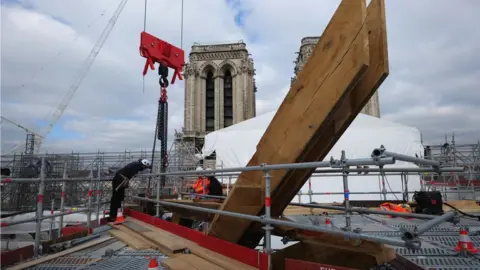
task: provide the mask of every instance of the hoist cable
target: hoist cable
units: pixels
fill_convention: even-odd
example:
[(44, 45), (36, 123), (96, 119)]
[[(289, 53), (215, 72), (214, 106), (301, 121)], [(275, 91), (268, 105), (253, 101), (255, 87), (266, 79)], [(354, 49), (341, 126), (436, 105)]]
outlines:
[[(153, 168), (154, 162), (153, 164), (155, 154), (156, 142), (157, 138), (157, 133), (158, 125), (155, 126), (155, 131), (154, 135), (152, 151), (151, 156), (151, 163), (152, 165), (150, 169), (150, 174), (152, 174), (153, 170)], [(150, 182), (152, 178), (151, 176), (150, 176), (148, 180), (147, 191), (146, 198), (147, 196), (147, 199), (150, 194)], [(157, 112), (157, 118), (158, 120), (158, 116), (159, 112)], [(160, 103), (160, 100), (159, 101)]]
[[(157, 139), (161, 141), (160, 152), (160, 173), (165, 173), (168, 166), (168, 155), (167, 151), (168, 137), (168, 112), (167, 89), (169, 85), (168, 76), (168, 67), (160, 63), (158, 70), (160, 90), (160, 97), (158, 103), (157, 118), (156, 122), (152, 152), (152, 165), (154, 162), (154, 156)], [(181, 3), (181, 21), (180, 38), (181, 48), (183, 51), (183, 35), (184, 21), (183, 17), (184, 13), (184, 1), (182, 0)], [(146, 30), (147, 6), (147, 0), (145, 0), (144, 9), (144, 33)], [(159, 182), (161, 191), (162, 192), (166, 182), (166, 176), (162, 175)], [(150, 183), (151, 177), (148, 181), (147, 192), (150, 192)], [(143, 82), (143, 91), (146, 85)], [(152, 172), (153, 167), (149, 169)]]
[[(147, 0), (145, 0), (144, 7), (144, 25), (143, 30), (145, 33), (146, 29), (146, 25), (147, 11)], [(145, 76), (143, 76), (142, 79), (142, 92), (145, 93)], [(153, 163), (153, 159), (152, 157), (152, 161)]]
[(144, 9), (144, 27), (143, 31), (146, 31), (146, 26), (147, 10), (147, 0), (145, 0)]
[(184, 22), (184, 18), (183, 20), (184, 12), (184, 0), (182, 0), (181, 3), (181, 48), (183, 51), (183, 38)]

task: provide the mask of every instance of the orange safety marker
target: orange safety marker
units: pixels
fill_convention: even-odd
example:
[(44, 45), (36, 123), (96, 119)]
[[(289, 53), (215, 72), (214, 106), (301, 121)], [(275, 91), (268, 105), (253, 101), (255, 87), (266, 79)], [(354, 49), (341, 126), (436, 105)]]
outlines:
[(155, 257), (152, 257), (150, 261), (148, 266), (148, 270), (159, 270), (159, 266), (157, 260), (156, 261)]
[(459, 240), (457, 245), (454, 250), (456, 252), (466, 251), (470, 253), (476, 254), (478, 253), (478, 249), (474, 247), (474, 246), (469, 237), (467, 228), (463, 227), (460, 230)]
[(114, 223), (115, 225), (120, 224), (125, 222), (125, 220), (123, 214), (123, 208), (120, 208), (117, 215), (116, 221)]

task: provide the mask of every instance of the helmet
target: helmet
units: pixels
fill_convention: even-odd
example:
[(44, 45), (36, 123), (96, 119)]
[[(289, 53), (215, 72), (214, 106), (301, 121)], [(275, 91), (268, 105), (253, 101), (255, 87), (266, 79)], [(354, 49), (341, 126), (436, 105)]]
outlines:
[(212, 169), (211, 168), (207, 168), (205, 169), (206, 173), (205, 171), (205, 176), (212, 176), (215, 174), (213, 172), (209, 172), (207, 171), (212, 171)]
[(141, 162), (144, 166), (148, 166), (147, 167), (151, 165), (150, 161), (146, 159), (142, 159)]
[(203, 171), (203, 168), (200, 166), (196, 168), (196, 171)]

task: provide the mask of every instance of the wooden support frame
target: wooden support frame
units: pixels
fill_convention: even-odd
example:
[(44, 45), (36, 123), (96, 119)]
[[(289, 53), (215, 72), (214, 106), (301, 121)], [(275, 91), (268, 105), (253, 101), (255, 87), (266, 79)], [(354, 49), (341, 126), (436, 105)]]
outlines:
[[(255, 154), (247, 165), (258, 165), (263, 162), (274, 164), (321, 160), (333, 146), (327, 143), (337, 140), (344, 131), (338, 123), (338, 119), (343, 120), (346, 128), (350, 123), (345, 115), (356, 115), (350, 107), (361, 107), (361, 101), (350, 99), (351, 91), (357, 91), (356, 87), (368, 68), (370, 61), (370, 51), (367, 24), (367, 8), (364, 0), (356, 1), (343, 0), (339, 6), (315, 48), (311, 57), (297, 78), (259, 143)], [(270, 172), (272, 176), (271, 184), (272, 196), (272, 216), (279, 216), (293, 197), (311, 174), (314, 170), (279, 170)], [(210, 234), (229, 241), (252, 247), (260, 241), (259, 234), (249, 239), (247, 231), (252, 223), (229, 217), (217, 215), (212, 223)], [(243, 172), (237, 180), (236, 185), (220, 209), (224, 210), (256, 215), (261, 214), (264, 206), (263, 202), (255, 208), (241, 209), (239, 202), (243, 200), (237, 190), (237, 186), (242, 185), (256, 186), (263, 189), (263, 172)], [(233, 225), (237, 230), (229, 230)], [(354, 104), (348, 107), (343, 104)], [(375, 90), (370, 89), (371, 95)], [(346, 109), (353, 113), (348, 114)]]

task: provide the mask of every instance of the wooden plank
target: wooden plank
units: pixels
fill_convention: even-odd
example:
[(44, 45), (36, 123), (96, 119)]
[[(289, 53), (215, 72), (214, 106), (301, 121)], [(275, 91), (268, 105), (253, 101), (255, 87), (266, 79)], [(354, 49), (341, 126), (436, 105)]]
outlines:
[(161, 265), (165, 268), (171, 270), (181, 270), (198, 269), (200, 270), (204, 269), (213, 270), (224, 270), (225, 268), (220, 267), (197, 256), (192, 254), (181, 254), (171, 258), (164, 260), (162, 260)]
[[(178, 253), (186, 249), (186, 245), (181, 241), (181, 238), (150, 225), (134, 219), (127, 218), (127, 220), (123, 226), (128, 226), (129, 229), (136, 232), (142, 236), (149, 240), (161, 249), (173, 254)], [(127, 224), (132, 222), (132, 225)]]
[(193, 266), (199, 268), (199, 269), (218, 270), (224, 270), (225, 268), (220, 267), (202, 258), (192, 254), (183, 254), (178, 257), (179, 258)]
[(139, 233), (127, 227), (122, 224), (118, 225), (111, 225), (112, 227), (129, 235), (130, 238), (138, 240), (140, 242), (142, 242), (147, 245), (153, 249), (156, 249), (167, 255), (173, 255), (173, 252), (172, 252), (168, 249), (163, 248), (162, 246), (158, 246), (155, 242)]
[[(362, 262), (357, 265), (368, 268), (372, 267), (376, 264), (381, 265), (395, 259), (396, 255), (395, 250), (373, 242), (362, 240), (348, 240), (340, 236), (323, 233), (314, 233), (314, 235), (305, 235), (300, 232), (292, 238), (297, 240), (315, 245), (315, 249), (320, 253), (324, 253), (328, 250), (335, 250), (335, 252), (340, 254), (342, 251), (348, 251), (357, 254), (359, 257), (367, 259)], [(334, 261), (331, 257), (329, 261), (317, 261), (323, 263), (328, 263), (336, 265), (343, 265), (341, 261)], [(374, 259), (375, 263), (368, 265), (372, 258)]]
[[(388, 75), (388, 57), (386, 35), (384, 0), (372, 0), (367, 9), (367, 24), (368, 29), (370, 64), (365, 74), (360, 80), (354, 88), (340, 104), (338, 111), (332, 116), (333, 120), (327, 127), (325, 132), (312, 141), (299, 161), (314, 161), (323, 160), (333, 146), (343, 133), (354, 119)], [(299, 170), (291, 171), (286, 175), (283, 184), (272, 194), (272, 215), (276, 216), (282, 213), (292, 199), (315, 170)], [(239, 242), (244, 243), (256, 243), (261, 239), (257, 236), (254, 240), (255, 235), (252, 234), (250, 238), (248, 234)], [(329, 212), (325, 210), (321, 212)]]
[(151, 230), (152, 232), (160, 234), (167, 235), (178, 240), (182, 242), (191, 253), (196, 255), (216, 265), (225, 269), (232, 270), (252, 270), (256, 268), (250, 266), (243, 263), (204, 248), (193, 242), (165, 231), (159, 228), (135, 219), (127, 218), (127, 220), (133, 222)]
[(126, 244), (131, 247), (139, 250), (152, 248), (154, 246), (152, 246), (148, 243), (145, 242), (140, 239), (136, 238), (130, 234), (120, 230), (110, 230), (109, 233), (113, 236)]
[(218, 266), (228, 270), (252, 270), (256, 268), (250, 266), (222, 255), (211, 251), (198, 245), (194, 243), (188, 244), (188, 249), (194, 254), (208, 261), (209, 261)]
[(169, 235), (162, 232), (155, 232), (151, 231), (153, 232), (145, 232), (141, 234), (155, 243), (159, 246), (173, 253), (177, 253), (181, 252), (186, 249), (186, 246), (180, 241), (169, 236)]
[[(368, 30), (370, 64), (364, 75), (353, 89), (339, 105), (339, 108), (333, 116), (333, 120), (327, 127), (325, 132), (312, 141), (298, 161), (307, 162), (323, 160), (330, 150), (371, 97), (388, 75), (389, 71), (385, 18), (385, 9), (384, 0), (372, 0), (367, 9), (366, 25)], [(309, 170), (293, 170), (287, 173), (281, 185), (273, 192), (272, 199), (272, 215), (277, 216), (282, 213), (314, 171), (314, 169)], [(261, 236), (257, 234), (249, 234), (245, 234), (239, 242), (243, 244), (254, 244), (260, 242)], [(390, 250), (382, 246), (384, 254), (390, 254)], [(322, 212), (330, 212), (329, 210), (319, 209)]]
[[(132, 220), (134, 219), (128, 219), (125, 223), (121, 225), (117, 225), (116, 228), (126, 233), (132, 238), (137, 239), (141, 242), (148, 244), (149, 246), (156, 247), (162, 251), (168, 254), (174, 254), (185, 250), (186, 246), (174, 236), (163, 231), (155, 231), (147, 227), (137, 223)], [(133, 223), (129, 227), (129, 223)]]
[[(352, 251), (322, 246), (317, 243), (313, 243), (308, 241), (300, 242), (276, 252), (272, 254), (272, 261), (274, 269), (285, 270), (285, 259), (294, 259), (311, 262), (332, 265), (343, 267), (347, 267), (355, 269), (369, 269), (371, 266), (376, 264), (374, 256), (366, 256), (366, 254)], [(321, 267), (316, 269), (322, 269)]]
[(189, 269), (196, 270), (202, 270), (199, 268), (195, 268), (197, 267), (193, 266), (185, 261), (180, 257), (172, 257), (174, 258), (169, 258), (161, 261), (160, 264), (162, 267), (168, 270), (191, 270)]
[[(446, 201), (448, 204), (464, 212), (476, 212), (474, 213), (480, 212), (480, 207), (477, 203), (476, 201), (470, 200), (454, 200), (452, 201)], [(450, 207), (446, 205), (443, 205), (443, 210), (446, 211), (455, 210)]]
[[(333, 116), (333, 121), (326, 127), (325, 132), (312, 141), (299, 161), (306, 162), (316, 161), (324, 159), (330, 150), (373, 95), (378, 88), (388, 75), (389, 71), (388, 64), (388, 58), (386, 34), (384, 0), (372, 0), (367, 9), (366, 25), (368, 29), (369, 49), (370, 64), (364, 75), (353, 89), (339, 105), (339, 108)], [(281, 185), (272, 196), (272, 215), (276, 215), (281, 214), (288, 204), (295, 196), (314, 171), (315, 169), (308, 170), (293, 170), (288, 173)]]
[(21, 264), (20, 264), (8, 269), (13, 270), (17, 270), (29, 268), (39, 264), (44, 263), (57, 258), (76, 252), (87, 248), (107, 241), (113, 238), (111, 237), (104, 237), (106, 238), (102, 238), (91, 241), (88, 242), (57, 253), (50, 255), (31, 261)]
[[(309, 60), (297, 78), (257, 146), (257, 151), (247, 165), (258, 165), (264, 162), (271, 164), (289, 163), (296, 162), (302, 156), (305, 149), (332, 120), (332, 116), (341, 102), (354, 86), (365, 71), (369, 64), (368, 41), (368, 33), (364, 22), (366, 18), (366, 7), (365, 0), (354, 1), (344, 0), (337, 9)], [(263, 201), (254, 207), (239, 209), (239, 202), (245, 201), (241, 196), (236, 194), (237, 186), (242, 185), (256, 186), (263, 189), (263, 172), (242, 172), (236, 182), (235, 187), (220, 209), (248, 214), (258, 215), (264, 207)], [(211, 226), (210, 234), (231, 242), (238, 242), (252, 223), (240, 219), (216, 215)], [(271, 189), (273, 193), (281, 185), (287, 172), (286, 170), (272, 171)], [(299, 183), (304, 179), (298, 179)]]

